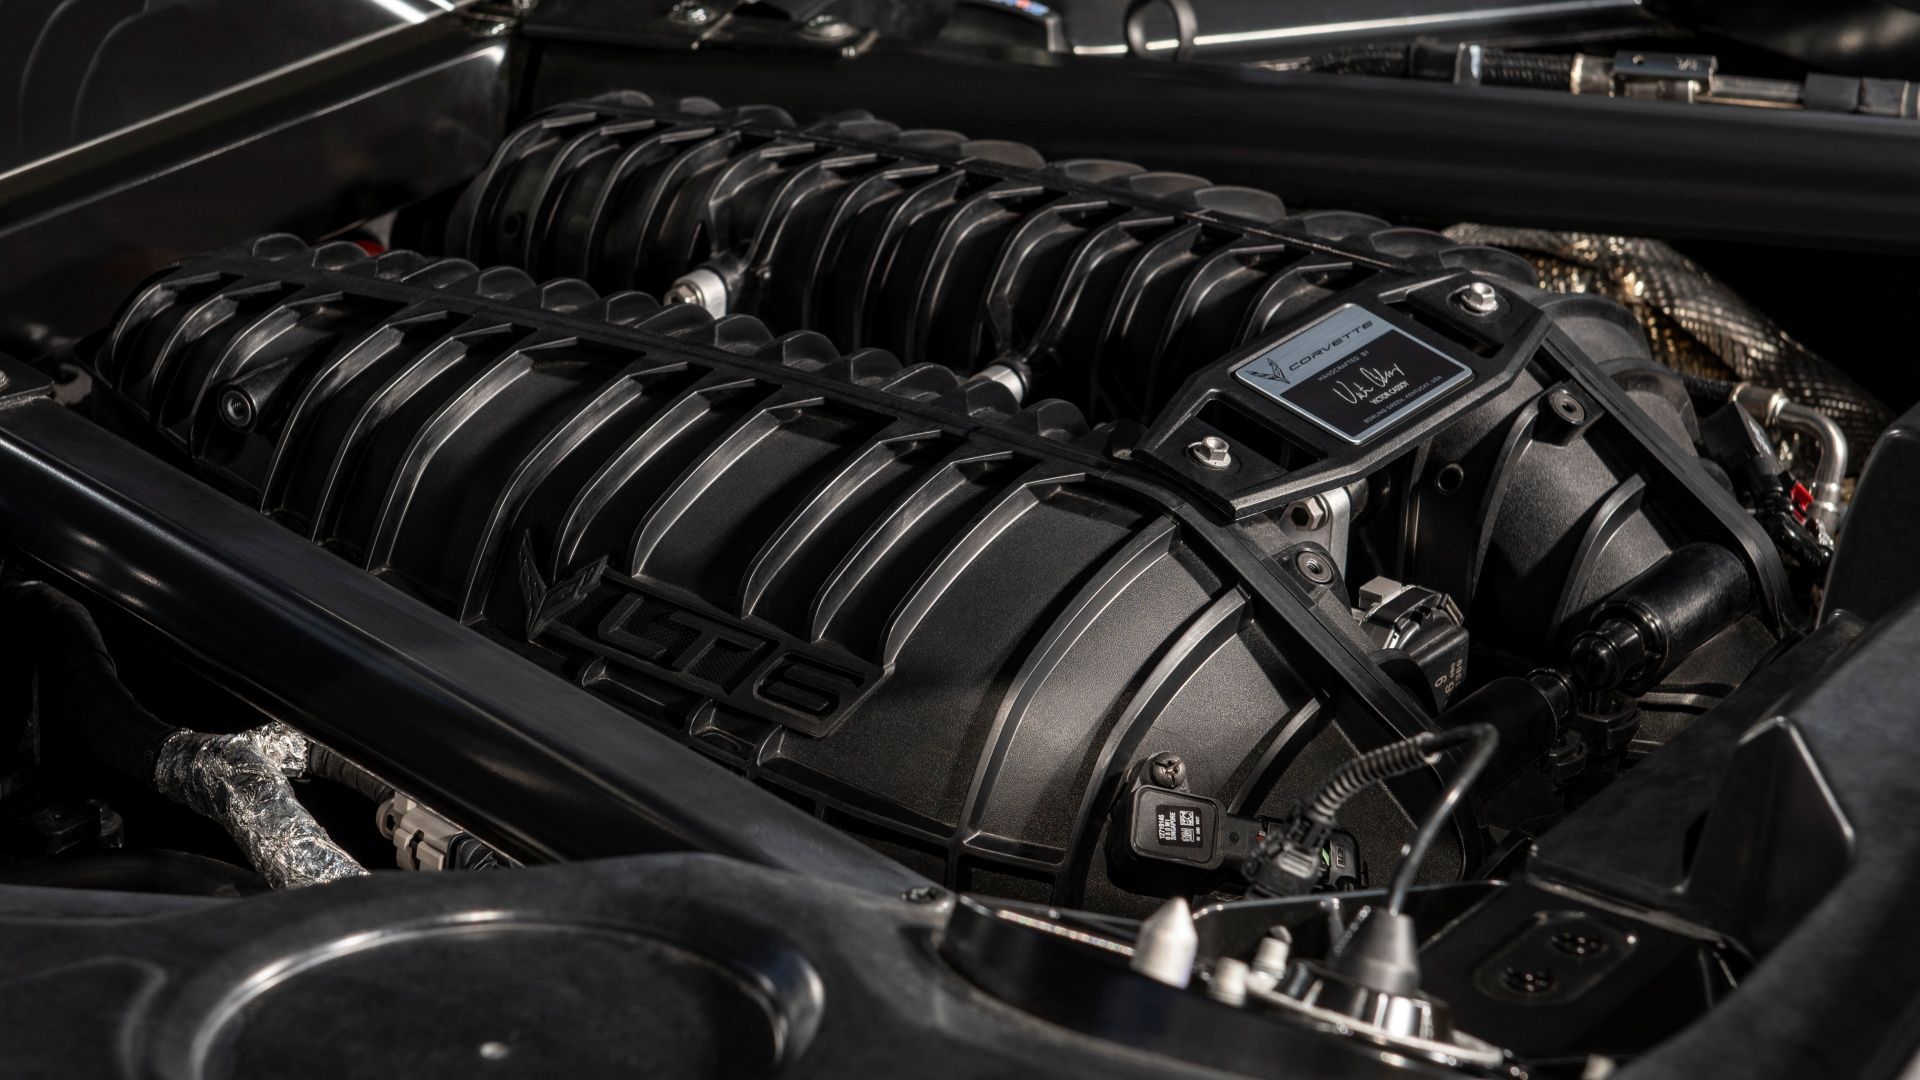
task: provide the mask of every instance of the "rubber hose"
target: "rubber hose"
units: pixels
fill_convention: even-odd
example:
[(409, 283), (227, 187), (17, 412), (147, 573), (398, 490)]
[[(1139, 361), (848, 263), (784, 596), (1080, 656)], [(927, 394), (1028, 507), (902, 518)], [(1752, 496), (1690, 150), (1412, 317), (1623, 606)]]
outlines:
[(1291, 70), (1300, 70), (1331, 74), (1351, 74), (1396, 77), (1406, 77), (1409, 73), (1410, 54), (1407, 46), (1364, 45), (1330, 50), (1311, 56), (1291, 66)]
[(1571, 87), (1573, 58), (1569, 55), (1558, 55), (1485, 49), (1481, 58), (1481, 82), (1486, 85), (1569, 92)]
[(393, 788), (369, 772), (317, 742), (309, 741), (307, 770), (310, 775), (343, 785), (378, 804), (392, 797)]
[(1729, 405), (1732, 400), (1732, 394), (1737, 384), (1729, 381), (1685, 372), (1678, 372), (1679, 377), (1697, 411), (1703, 417), (1715, 409)]

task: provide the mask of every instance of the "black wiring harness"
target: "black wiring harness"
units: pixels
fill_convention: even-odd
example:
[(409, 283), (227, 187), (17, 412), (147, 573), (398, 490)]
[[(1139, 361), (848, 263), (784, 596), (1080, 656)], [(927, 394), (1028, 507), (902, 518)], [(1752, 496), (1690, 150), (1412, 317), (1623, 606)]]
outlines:
[(1359, 792), (1389, 779), (1442, 763), (1446, 751), (1463, 746), (1468, 747), (1464, 760), (1437, 802), (1427, 810), (1390, 884), (1387, 912), (1400, 913), (1422, 862), (1449, 816), (1494, 755), (1499, 735), (1491, 724), (1477, 723), (1438, 732), (1426, 732), (1357, 756), (1336, 769), (1313, 795), (1297, 804), (1283, 827), (1269, 834), (1241, 867), (1252, 895), (1272, 897), (1298, 896), (1311, 891), (1320, 874), (1320, 854), (1335, 827), (1340, 809)]

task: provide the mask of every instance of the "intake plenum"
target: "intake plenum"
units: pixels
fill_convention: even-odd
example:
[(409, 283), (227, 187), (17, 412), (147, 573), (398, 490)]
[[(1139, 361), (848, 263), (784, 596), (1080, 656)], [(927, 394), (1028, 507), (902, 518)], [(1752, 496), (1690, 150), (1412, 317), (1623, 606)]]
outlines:
[(753, 314), (778, 331), (819, 330), (840, 345), (885, 347), (907, 363), (934, 362), (967, 374), (997, 364), (1021, 374), (1037, 394), (1074, 400), (1096, 418), (1146, 419), (1198, 365), (1268, 333), (1374, 268), (1411, 261), (1430, 269), (1471, 269), (1531, 283), (1532, 268), (1518, 256), (1354, 213), (1290, 214), (1274, 194), (1111, 160), (1048, 161), (1032, 147), (937, 130), (905, 130), (860, 111), (805, 124), (768, 105), (726, 108), (700, 98), (660, 99), (623, 91), (541, 111), (512, 133), (454, 207), (446, 250), (480, 264), (516, 265), (538, 277), (577, 276), (603, 289), (669, 294), (709, 310)]
[[(1097, 837), (1118, 777), (1144, 756), (1179, 754), (1195, 788), (1244, 813), (1285, 805), (1338, 761), (1419, 721), (1357, 646), (1314, 625), (1310, 603), (1171, 488), (1112, 459), (1070, 406), (1015, 402), (1003, 387), (869, 351), (841, 354), (817, 334), (771, 335), (756, 321), (558, 282), (399, 252), (372, 258), (349, 244), (311, 248), (283, 236), (182, 263), (133, 298), (96, 358), (100, 415), (301, 534), (852, 831), (911, 866), (965, 888), (1115, 907), (1134, 902), (1108, 883)], [(1395, 799), (1376, 791), (1353, 826), (1381, 846), (1401, 843), (1412, 822)], [(257, 407), (243, 424), (220, 406), (224, 388), (246, 385)], [(1433, 862), (1437, 875), (1459, 872), (1459, 834)]]

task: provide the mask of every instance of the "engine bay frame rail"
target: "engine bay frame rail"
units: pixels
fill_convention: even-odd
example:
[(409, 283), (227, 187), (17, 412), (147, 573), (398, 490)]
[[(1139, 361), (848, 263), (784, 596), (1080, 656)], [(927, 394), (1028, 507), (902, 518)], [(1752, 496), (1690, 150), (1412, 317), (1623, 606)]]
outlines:
[[(1370, 77), (1340, 78), (1213, 64), (1178, 64), (1107, 57), (1048, 56), (1044, 63), (993, 64), (993, 93), (979, 92), (981, 58), (947, 49), (883, 41), (850, 60), (804, 52), (719, 47), (674, 51), (647, 39), (596, 29), (589, 43), (559, 33), (558, 19), (594, 5), (572, 4), (524, 27), (520, 40), (526, 56), (517, 114), (633, 84), (638, 67), (650, 92), (779, 102), (794, 111), (825, 112), (859, 101), (886, 101), (888, 118), (901, 124), (979, 130), (1045, 147), (1052, 157), (1128, 157), (1208, 177), (1217, 183), (1271, 187), (1282, 176), (1288, 201), (1304, 206), (1394, 206), (1398, 217), (1558, 225), (1640, 235), (1678, 235), (1886, 252), (1911, 252), (1920, 240), (1920, 223), (1909, 201), (1879, 196), (1911, 186), (1915, 129), (1870, 118), (1770, 109), (1708, 111), (1668, 108), (1666, 103)], [(1421, 161), (1420, 183), (1408, 185), (1403, 161)], [(1172, 132), (1181, 137), (1142, 142), (1141, 132)], [(1755, 181), (1754, 162), (1767, 162), (1763, 182)]]

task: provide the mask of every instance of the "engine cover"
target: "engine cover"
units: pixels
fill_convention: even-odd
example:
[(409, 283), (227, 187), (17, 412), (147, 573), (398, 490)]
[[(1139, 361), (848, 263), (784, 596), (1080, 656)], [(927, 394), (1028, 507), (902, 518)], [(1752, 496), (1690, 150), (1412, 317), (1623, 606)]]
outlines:
[[(450, 213), (445, 250), (480, 264), (508, 263), (542, 277), (575, 275), (603, 290), (640, 289), (659, 296), (678, 284), (708, 309), (755, 315), (777, 331), (819, 330), (840, 345), (884, 347), (905, 361), (1000, 373), (1036, 397), (1061, 396), (1097, 422), (1119, 418), (1154, 425), (1140, 458), (1179, 478), (1222, 515), (1275, 518), (1287, 536), (1341, 549), (1346, 534), (1342, 487), (1367, 480), (1396, 505), (1372, 507), (1363, 537), (1382, 557), (1366, 571), (1446, 592), (1473, 618), (1476, 648), (1514, 668), (1547, 661), (1592, 603), (1694, 535), (1729, 544), (1750, 558), (1772, 611), (1783, 584), (1768, 543), (1691, 466), (1692, 412), (1675, 378), (1649, 365), (1641, 333), (1614, 303), (1538, 292), (1531, 265), (1511, 253), (1349, 212), (1291, 213), (1275, 194), (1111, 160), (1048, 161), (1030, 146), (945, 131), (905, 129), (862, 111), (802, 122), (780, 108), (622, 91), (540, 110), (508, 136)], [(1550, 321), (1588, 358), (1635, 369), (1617, 380), (1670, 439), (1621, 447), (1592, 392), (1546, 372), (1489, 378), (1474, 359), (1432, 361), (1426, 388), (1364, 387), (1359, 363), (1313, 368), (1315, 386), (1291, 387), (1258, 353), (1359, 294), (1356, 318), (1288, 357), (1350, 358), (1337, 344), (1381, 333), (1373, 348), (1389, 351), (1413, 338), (1389, 329), (1396, 311), (1469, 352), (1527, 354)], [(1484, 274), (1510, 290), (1490, 311), (1464, 319), (1449, 286), (1375, 280), (1382, 271)], [(1196, 468), (1187, 448), (1212, 437), (1232, 445), (1228, 468)], [(1286, 520), (1290, 507), (1318, 495), (1302, 517), (1331, 525), (1304, 531)], [(1356, 409), (1339, 396), (1388, 391), (1391, 403)], [(1471, 421), (1442, 432), (1446, 418), (1498, 396)], [(1422, 417), (1421, 404), (1442, 395), (1455, 404)], [(1415, 347), (1406, 363), (1440, 355)]]
[[(1054, 401), (1021, 407), (1004, 386), (869, 351), (842, 354), (818, 333), (770, 334), (758, 321), (560, 281), (540, 286), (521, 271), (276, 237), (180, 263), (134, 296), (97, 354), (101, 417), (337, 553), (809, 806), (904, 861), (963, 889), (1133, 910), (1139, 884), (1113, 880), (1101, 836), (1122, 776), (1155, 755), (1179, 755), (1188, 788), (1236, 814), (1278, 813), (1349, 755), (1428, 725), (1435, 701), (1408, 691), (1405, 662), (1362, 632), (1329, 551), (1270, 512), (1299, 493), (1376, 480), (1386, 530), (1413, 535), (1402, 561), (1472, 598), (1524, 568), (1527, 537), (1579, 568), (1551, 604), (1515, 602), (1502, 646), (1531, 657), (1661, 545), (1708, 539), (1747, 553), (1752, 532), (1621, 390), (1585, 359), (1563, 321), (1503, 288), (1504, 316), (1478, 325), (1450, 302), (1467, 276), (1383, 268), (1277, 335), (1201, 369), (1155, 427), (1084, 425), (1076, 408)], [(1404, 405), (1346, 435), (1280, 402), (1246, 370), (1313, 341), (1361, 310), (1424, 383)], [(1391, 853), (1435, 789), (1430, 775), (1354, 802), (1348, 819), (1366, 851)], [(1434, 470), (1491, 452), (1506, 476), (1454, 508), (1428, 504)], [(1483, 843), (1469, 818), (1429, 864), (1434, 876), (1456, 875)], [(1203, 429), (1233, 439), (1233, 467), (1209, 470), (1186, 449)], [(1570, 534), (1544, 507), (1581, 506)]]
[(710, 310), (756, 315), (776, 330), (818, 329), (843, 347), (884, 347), (906, 362), (935, 362), (965, 373), (996, 363), (1011, 368), (1039, 395), (1075, 401), (1092, 418), (1151, 420), (1195, 366), (1268, 335), (1376, 268), (1407, 260), (1531, 281), (1530, 265), (1511, 253), (1345, 211), (1294, 214), (1272, 193), (1111, 160), (1048, 161), (1030, 146), (945, 131), (904, 129), (862, 111), (805, 123), (770, 105), (727, 107), (699, 98), (672, 99), (625, 91), (542, 110), (506, 138), (451, 212), (444, 250), (482, 265), (513, 264), (539, 278), (577, 276), (603, 290), (639, 289), (658, 296), (680, 280)]

